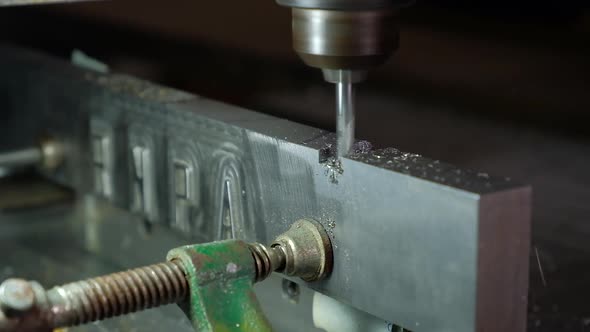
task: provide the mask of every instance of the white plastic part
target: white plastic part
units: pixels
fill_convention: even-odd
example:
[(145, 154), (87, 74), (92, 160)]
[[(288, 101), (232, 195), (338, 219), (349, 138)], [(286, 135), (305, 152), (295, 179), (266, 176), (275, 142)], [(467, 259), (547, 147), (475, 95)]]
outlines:
[(313, 321), (315, 326), (328, 332), (381, 332), (394, 331), (391, 324), (383, 320), (324, 295), (316, 292), (313, 298)]

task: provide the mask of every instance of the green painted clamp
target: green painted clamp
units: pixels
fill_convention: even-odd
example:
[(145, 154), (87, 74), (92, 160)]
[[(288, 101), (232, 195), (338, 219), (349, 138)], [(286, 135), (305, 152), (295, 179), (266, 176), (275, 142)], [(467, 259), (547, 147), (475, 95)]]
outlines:
[(253, 290), (253, 285), (257, 276), (256, 266), (253, 262), (253, 255), (247, 244), (241, 241), (230, 240), (204, 244), (192, 245), (176, 248), (169, 252), (167, 256), (167, 260), (180, 260), (184, 265), (190, 289), (190, 296), (188, 301), (180, 305), (191, 321), (196, 331), (203, 332), (254, 331), (262, 332), (273, 331), (261, 308)]
[(332, 248), (328, 235), (320, 224), (312, 220), (303, 219), (295, 222), (289, 230), (278, 236), (271, 246), (266, 246), (259, 243), (248, 244), (237, 240), (232, 240), (185, 246), (174, 249), (168, 253), (167, 259), (182, 262), (190, 290), (189, 299), (180, 305), (191, 321), (196, 331), (203, 332), (251, 332), (268, 332), (272, 330), (271, 326), (263, 313), (253, 290), (253, 283), (265, 280), (274, 270), (287, 275), (300, 277), (307, 282), (324, 279), (332, 270)]

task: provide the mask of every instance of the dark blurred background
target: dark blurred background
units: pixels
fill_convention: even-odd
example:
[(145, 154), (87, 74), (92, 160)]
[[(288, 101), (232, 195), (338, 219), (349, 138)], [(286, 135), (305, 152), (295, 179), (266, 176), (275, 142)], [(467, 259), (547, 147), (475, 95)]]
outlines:
[[(590, 309), (588, 305), (590, 269), (590, 152), (588, 123), (590, 119), (590, 5), (588, 1), (421, 1), (402, 11), (401, 48), (386, 65), (372, 72), (369, 80), (358, 87), (357, 137), (371, 141), (375, 147), (392, 146), (456, 164), (518, 179), (533, 186), (534, 198), (529, 331), (590, 331)], [(108, 64), (113, 71), (126, 73), (177, 88), (318, 127), (334, 130), (333, 87), (322, 80), (320, 71), (303, 66), (291, 49), (290, 11), (275, 4), (273, 0), (229, 1), (195, 1), (116, 0), (104, 2), (0, 9), (0, 41), (29, 47), (67, 59), (75, 48)]]
[[(587, 1), (505, 1), (421, 1), (402, 12), (402, 39), (400, 49), (387, 65), (373, 72), (370, 81), (359, 88), (361, 94), (375, 90), (384, 95), (405, 95), (440, 103), (451, 103), (472, 115), (519, 122), (565, 131), (570, 135), (586, 135), (587, 112), (590, 102), (586, 95), (590, 64), (587, 60), (590, 53), (590, 14)], [(118, 0), (104, 2), (47, 6), (34, 8), (3, 8), (0, 12), (0, 37), (68, 57), (72, 48), (77, 48), (109, 64), (113, 70), (125, 72), (182, 89), (249, 107), (260, 93), (267, 95), (276, 90), (295, 92), (316, 84), (319, 89), (331, 89), (329, 85), (322, 83), (320, 73), (301, 64), (291, 49), (290, 10), (278, 6), (271, 0), (235, 1), (153, 0)], [(287, 112), (276, 107), (271, 112), (325, 127), (332, 127), (333, 117), (329, 110)], [(371, 136), (370, 130), (366, 134), (361, 121), (359, 136)]]

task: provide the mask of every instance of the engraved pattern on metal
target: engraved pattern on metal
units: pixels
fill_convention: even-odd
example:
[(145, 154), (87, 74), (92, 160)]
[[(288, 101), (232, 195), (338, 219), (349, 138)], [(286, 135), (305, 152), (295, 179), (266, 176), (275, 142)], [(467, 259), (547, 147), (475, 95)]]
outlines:
[(158, 190), (157, 182), (159, 179), (156, 168), (157, 153), (154, 138), (148, 134), (149, 129), (140, 125), (132, 124), (129, 129), (129, 147), (131, 160), (130, 164), (131, 206), (131, 211), (141, 214), (148, 222), (153, 223), (160, 222), (161, 214), (158, 201), (163, 193)]
[(114, 138), (114, 134), (112, 128), (105, 122), (99, 119), (93, 118), (90, 120), (91, 144), (93, 160), (94, 178), (94, 182), (95, 192), (99, 195), (103, 196), (113, 201), (114, 191), (113, 177), (114, 175), (114, 153), (112, 145)]
[(203, 226), (204, 220), (203, 210), (201, 204), (201, 185), (202, 177), (200, 167), (201, 160), (197, 146), (190, 141), (190, 139), (180, 137), (170, 138), (167, 146), (168, 156), (168, 176), (170, 204), (170, 222), (172, 227), (189, 235), (198, 234)]

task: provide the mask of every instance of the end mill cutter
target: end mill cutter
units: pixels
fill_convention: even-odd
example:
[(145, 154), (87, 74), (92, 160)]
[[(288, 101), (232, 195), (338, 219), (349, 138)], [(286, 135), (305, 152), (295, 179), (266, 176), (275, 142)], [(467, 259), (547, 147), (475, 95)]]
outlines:
[(338, 141), (337, 152), (339, 157), (345, 156), (350, 150), (354, 141), (354, 129), (355, 107), (353, 84), (365, 79), (369, 70), (385, 62), (397, 47), (399, 38), (398, 19), (399, 8), (408, 5), (414, 1), (402, 0), (276, 0), (278, 4), (292, 8), (292, 23), (293, 47), (303, 61), (308, 65), (322, 70), (326, 81), (336, 84), (337, 132)]

